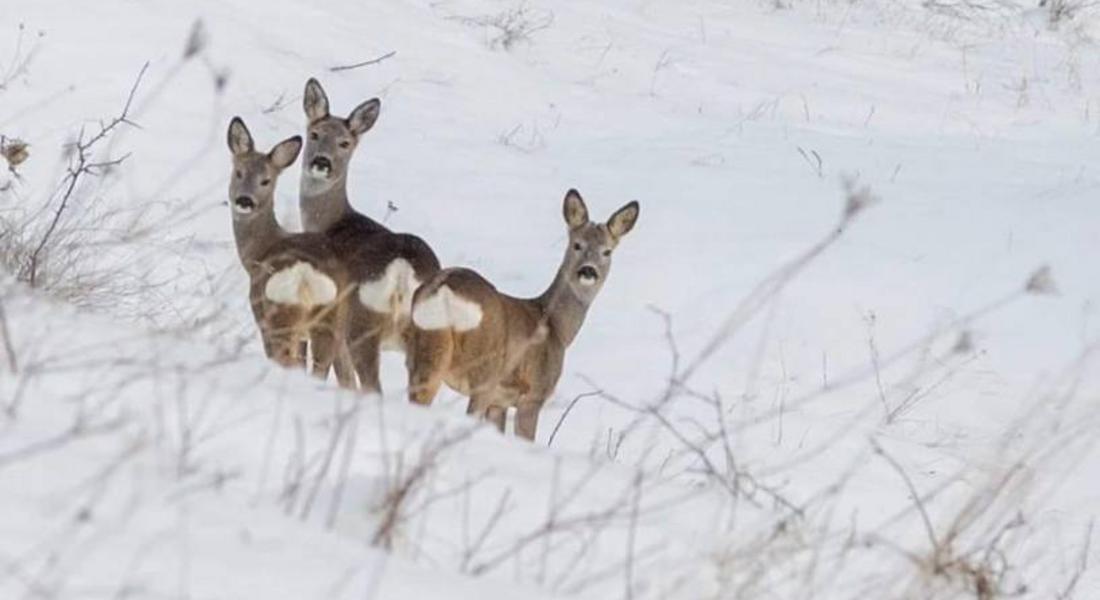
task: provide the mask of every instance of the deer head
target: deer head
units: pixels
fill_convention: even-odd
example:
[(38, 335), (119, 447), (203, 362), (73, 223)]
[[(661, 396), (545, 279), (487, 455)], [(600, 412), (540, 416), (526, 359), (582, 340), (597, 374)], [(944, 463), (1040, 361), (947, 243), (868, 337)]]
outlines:
[(303, 100), (303, 106), (308, 122), (303, 167), (302, 188), (303, 194), (312, 196), (322, 194), (346, 179), (348, 165), (361, 136), (371, 129), (379, 116), (380, 100), (376, 98), (365, 101), (355, 108), (347, 118), (330, 115), (328, 98), (317, 79), (310, 78), (306, 85)]
[(613, 253), (619, 242), (635, 226), (640, 208), (637, 201), (630, 202), (613, 213), (606, 223), (590, 222), (587, 208), (581, 196), (574, 188), (566, 193), (563, 208), (563, 215), (569, 231), (569, 242), (559, 275), (573, 294), (587, 304), (593, 300), (602, 286), (610, 270)]
[(230, 123), (227, 135), (227, 142), (232, 155), (233, 171), (230, 178), (229, 196), (235, 221), (247, 221), (260, 214), (269, 213), (273, 214), (274, 192), (276, 180), (280, 173), (295, 161), (302, 147), (302, 140), (298, 135), (282, 141), (266, 154), (255, 150), (253, 139), (241, 117), (234, 117)]

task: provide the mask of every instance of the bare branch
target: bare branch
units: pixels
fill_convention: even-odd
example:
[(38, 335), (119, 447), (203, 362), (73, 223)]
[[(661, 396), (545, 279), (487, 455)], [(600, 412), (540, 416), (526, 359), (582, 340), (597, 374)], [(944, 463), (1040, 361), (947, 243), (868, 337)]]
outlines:
[(921, 499), (921, 496), (915, 487), (911, 479), (900, 464), (881, 447), (875, 439), (871, 440), (872, 447), (875, 453), (883, 457), (898, 474), (902, 478), (910, 493), (913, 501), (921, 517), (928, 537), (931, 544), (934, 549), (939, 549), (939, 544), (932, 523)]
[(101, 125), (99, 132), (85, 140), (83, 129), (71, 148), (74, 150), (63, 185), (64, 191), (50, 223), (29, 257), (27, 267), (27, 281), (31, 287), (35, 287), (38, 279), (40, 255), (49, 242), (71, 200), (74, 191), (78, 183), (84, 175), (95, 175), (96, 170), (102, 171), (112, 166), (118, 166), (127, 156), (118, 159), (95, 162), (91, 161), (91, 150), (121, 124), (136, 125), (128, 119), (131, 106), (138, 88), (149, 65), (147, 61), (142, 67), (131, 89), (121, 112), (109, 122)]
[(570, 403), (559, 419), (551, 433), (547, 442), (547, 447), (551, 446), (558, 431), (574, 406), (583, 398), (598, 396), (602, 394), (600, 391), (594, 391), (592, 392), (588, 392), (577, 395)]
[(0, 301), (0, 337), (2, 340), (9, 371), (13, 374), (19, 372), (17, 357), (11, 337), (6, 315), (2, 301)]
[(394, 50), (376, 58), (357, 63), (347, 65), (335, 66), (329, 68), (329, 71), (334, 72), (349, 70), (371, 65), (377, 64), (396, 55), (396, 51)]

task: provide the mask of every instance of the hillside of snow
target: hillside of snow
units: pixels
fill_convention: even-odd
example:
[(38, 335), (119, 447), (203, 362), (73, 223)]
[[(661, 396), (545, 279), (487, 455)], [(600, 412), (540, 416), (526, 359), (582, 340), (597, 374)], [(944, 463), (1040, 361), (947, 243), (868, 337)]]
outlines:
[[(0, 598), (107, 599), (400, 598), (1100, 598), (1100, 547), (1092, 533), (1100, 498), (1098, 327), (1100, 215), (1100, 10), (1084, 2), (747, 1), (294, 1), (43, 0), (0, 5), (0, 594)], [(428, 241), (445, 264), (473, 267), (507, 293), (533, 297), (550, 283), (566, 243), (561, 197), (577, 187), (598, 219), (633, 199), (642, 205), (638, 225), (616, 250), (614, 267), (569, 353), (557, 391), (542, 413), (536, 444), (528, 444), (465, 417), (465, 399), (446, 389), (428, 410), (406, 403), (402, 355), (385, 355), (382, 399), (360, 396), (266, 362), (248, 307), (246, 276), (236, 257), (226, 193), (230, 164), (225, 128), (239, 114), (263, 149), (305, 129), (301, 90), (309, 76), (321, 80), (338, 115), (379, 96), (382, 115), (357, 148), (348, 185), (357, 209)], [(299, 168), (294, 164), (277, 183), (280, 221), (296, 230)]]

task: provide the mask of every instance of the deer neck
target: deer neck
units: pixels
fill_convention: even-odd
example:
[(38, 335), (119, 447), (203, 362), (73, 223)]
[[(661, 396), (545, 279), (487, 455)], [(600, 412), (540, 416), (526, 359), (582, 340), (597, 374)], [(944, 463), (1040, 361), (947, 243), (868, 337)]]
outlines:
[(307, 192), (304, 180), (301, 187), (299, 204), (303, 227), (306, 232), (324, 232), (353, 212), (348, 199), (346, 173), (332, 184), (328, 189), (323, 192), (311, 194)]
[(276, 219), (273, 211), (264, 211), (249, 218), (236, 217), (233, 221), (233, 228), (238, 254), (246, 268), (262, 259), (264, 255), (272, 245), (286, 235)]
[(542, 311), (543, 318), (549, 327), (552, 337), (558, 340), (564, 347), (568, 347), (576, 337), (583, 323), (592, 300), (579, 297), (567, 281), (568, 274), (563, 263), (550, 287), (535, 301)]

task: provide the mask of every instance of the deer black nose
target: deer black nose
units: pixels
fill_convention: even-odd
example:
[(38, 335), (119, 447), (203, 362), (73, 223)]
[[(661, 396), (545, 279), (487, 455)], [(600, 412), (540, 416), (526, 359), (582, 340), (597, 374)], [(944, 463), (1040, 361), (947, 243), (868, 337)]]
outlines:
[(597, 281), (599, 277), (598, 271), (592, 265), (583, 265), (577, 272), (578, 277), (583, 280)]
[(247, 196), (238, 196), (234, 201), (235, 207), (243, 211), (247, 212), (253, 210), (255, 207), (255, 203), (253, 199)]
[(331, 161), (327, 157), (319, 156), (315, 157), (311, 163), (311, 167), (320, 170), (329, 171), (332, 169), (332, 165)]

